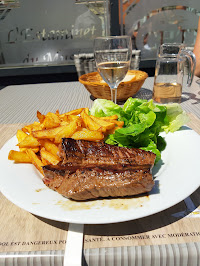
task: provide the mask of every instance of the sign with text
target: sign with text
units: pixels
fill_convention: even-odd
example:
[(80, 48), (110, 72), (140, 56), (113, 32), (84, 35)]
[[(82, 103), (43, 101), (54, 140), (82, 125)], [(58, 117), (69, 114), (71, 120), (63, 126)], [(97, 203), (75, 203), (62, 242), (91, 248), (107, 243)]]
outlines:
[[(76, 3), (72, 0), (68, 1), (60, 0), (59, 5), (54, 1), (42, 2), (38, 1), (27, 0), (25, 1), (20, 1), (20, 6), (10, 9), (8, 3), (4, 7), (6, 16), (0, 17), (0, 67), (11, 66), (44, 65), (69, 64), (73, 64), (73, 57), (75, 53), (89, 52), (93, 51), (93, 41), (95, 37), (105, 35), (105, 18), (104, 18), (106, 10), (102, 10), (101, 6), (93, 4)], [(102, 1), (102, 6), (104, 5), (104, 1)]]

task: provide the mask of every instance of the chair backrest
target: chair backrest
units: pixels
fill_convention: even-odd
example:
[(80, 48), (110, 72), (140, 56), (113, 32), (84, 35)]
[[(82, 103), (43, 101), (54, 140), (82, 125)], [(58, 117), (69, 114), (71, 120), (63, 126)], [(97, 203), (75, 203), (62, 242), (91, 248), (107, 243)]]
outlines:
[[(79, 77), (84, 74), (97, 71), (97, 70), (94, 58), (94, 53), (83, 53), (79, 54), (74, 54), (74, 61), (77, 72)], [(130, 69), (134, 69), (138, 71), (141, 58), (141, 50), (132, 50), (132, 57), (130, 67)]]
[(79, 77), (84, 74), (97, 71), (97, 70), (94, 58), (94, 53), (84, 53), (80, 54), (74, 54), (74, 61), (77, 72)]
[(130, 67), (131, 70), (139, 70), (139, 68), (141, 57), (141, 50), (132, 50), (132, 57)]

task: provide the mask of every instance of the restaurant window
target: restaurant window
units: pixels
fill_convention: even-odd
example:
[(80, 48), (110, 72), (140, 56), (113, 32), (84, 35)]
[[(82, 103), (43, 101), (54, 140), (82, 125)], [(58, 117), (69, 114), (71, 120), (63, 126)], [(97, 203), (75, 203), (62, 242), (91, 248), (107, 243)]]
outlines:
[(120, 30), (121, 34), (126, 34), (132, 36), (133, 48), (141, 50), (141, 66), (146, 66), (151, 65), (151, 61), (156, 59), (157, 50), (160, 44), (165, 43), (175, 43), (173, 42), (183, 43), (192, 50), (196, 39), (198, 20), (200, 13), (200, 0), (166, 0), (168, 1), (160, 0), (121, 0), (119, 3)]
[(154, 67), (157, 50), (160, 44), (167, 42), (178, 42), (185, 43), (187, 47), (193, 48), (196, 39), (198, 20), (200, 13), (200, 0), (87, 0), (60, 0), (56, 1), (50, 0), (0, 0), (0, 76), (4, 74), (3, 70), (14, 70), (16, 74), (18, 69), (36, 69), (36, 67), (44, 67), (46, 74), (50, 67), (59, 67), (56, 72), (62, 71), (60, 67), (65, 67), (65, 71), (76, 71), (74, 63), (74, 54), (87, 53), (93, 52), (93, 41), (95, 37), (109, 35), (131, 35), (134, 49), (141, 50), (141, 55), (140, 68)]
[(0, 68), (6, 68), (36, 66), (69, 65), (74, 65), (73, 54), (93, 51), (93, 40), (96, 36), (100, 36), (110, 34), (109, 23), (109, 13), (108, 0), (60, 0), (56, 1), (52, 0), (0, 0)]

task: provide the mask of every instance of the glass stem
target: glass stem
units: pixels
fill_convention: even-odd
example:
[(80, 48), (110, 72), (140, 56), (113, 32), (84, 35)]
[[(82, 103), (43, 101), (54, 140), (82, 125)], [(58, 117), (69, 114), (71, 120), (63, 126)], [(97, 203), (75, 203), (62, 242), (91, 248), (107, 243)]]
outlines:
[(113, 101), (116, 105), (117, 103), (117, 87), (113, 87), (115, 88), (110, 88), (111, 92), (111, 101)]

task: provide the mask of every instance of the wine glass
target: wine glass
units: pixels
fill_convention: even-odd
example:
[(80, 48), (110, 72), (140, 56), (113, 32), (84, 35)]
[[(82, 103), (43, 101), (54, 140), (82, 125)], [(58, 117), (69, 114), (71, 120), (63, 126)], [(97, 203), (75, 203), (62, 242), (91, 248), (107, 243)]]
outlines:
[(107, 83), (110, 88), (111, 92), (111, 100), (115, 103), (117, 103), (117, 88), (120, 83), (124, 78), (127, 73), (130, 66), (131, 57), (132, 53), (132, 47), (131, 38), (128, 36), (108, 36), (104, 37), (97, 37), (94, 41), (94, 53), (97, 69), (103, 80)]

